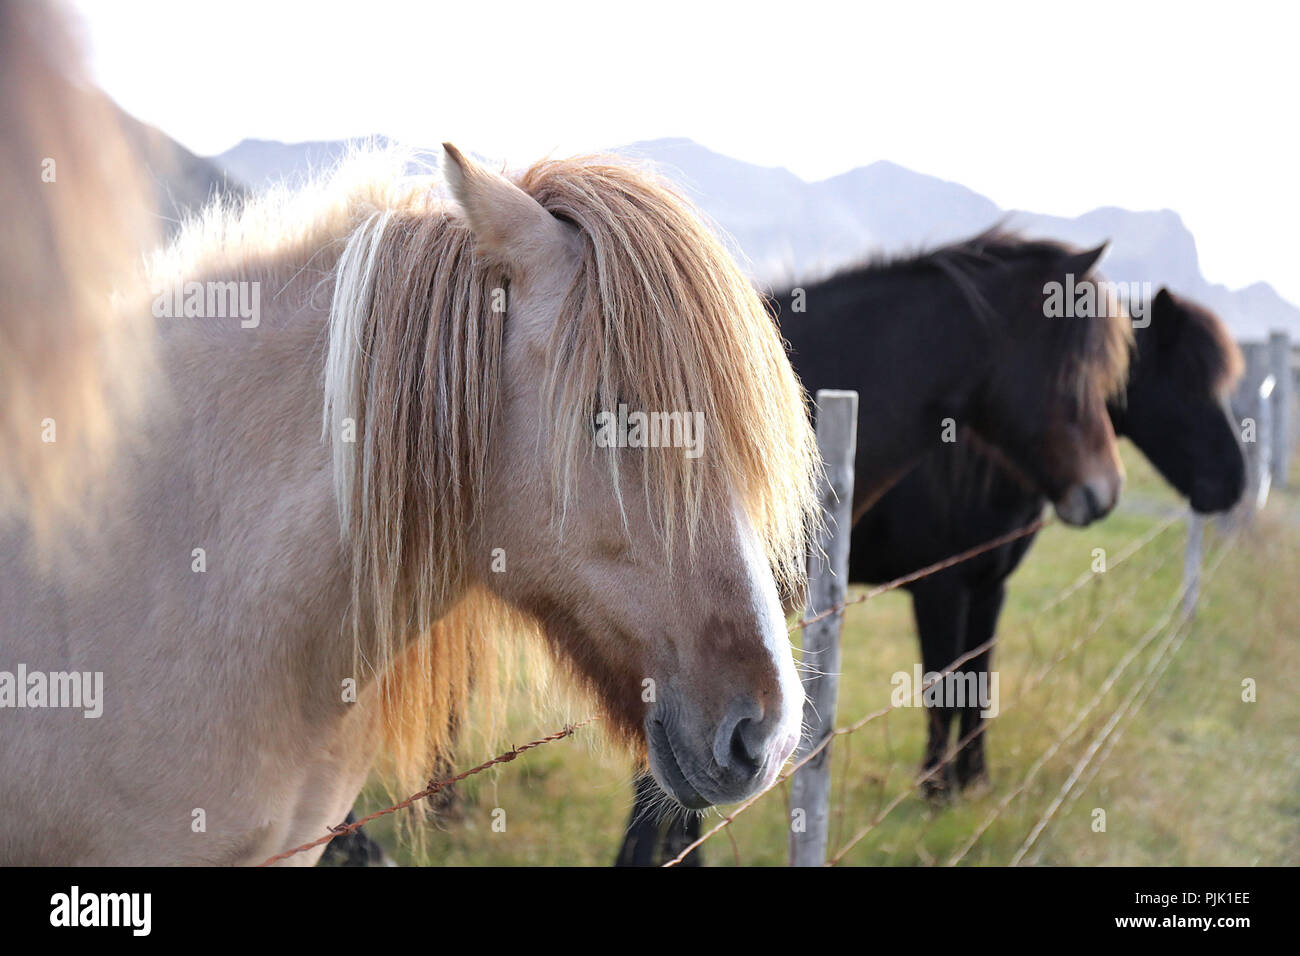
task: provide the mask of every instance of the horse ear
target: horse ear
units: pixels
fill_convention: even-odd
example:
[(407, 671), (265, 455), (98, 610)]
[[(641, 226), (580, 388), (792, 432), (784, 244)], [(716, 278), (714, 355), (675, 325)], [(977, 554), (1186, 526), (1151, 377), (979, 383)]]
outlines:
[(1158, 341), (1162, 348), (1167, 348), (1175, 342), (1186, 318), (1185, 312), (1177, 298), (1165, 287), (1161, 287), (1152, 301), (1152, 314), (1151, 318)]
[(548, 212), (534, 199), (513, 183), (468, 158), (450, 143), (443, 143), (446, 156), (445, 174), (454, 196), (464, 210), (479, 249), (513, 271), (526, 271), (536, 268), (553, 268), (556, 259), (572, 255), (571, 237), (566, 234), (566, 226)]
[(1105, 241), (1095, 249), (1068, 254), (1062, 262), (1064, 273), (1080, 278), (1088, 274), (1108, 249), (1109, 241)]

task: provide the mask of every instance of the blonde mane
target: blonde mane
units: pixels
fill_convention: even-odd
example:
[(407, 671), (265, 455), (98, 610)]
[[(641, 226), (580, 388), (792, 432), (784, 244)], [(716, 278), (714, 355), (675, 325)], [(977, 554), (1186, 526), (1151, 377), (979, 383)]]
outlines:
[[(387, 746), (398, 786), (420, 783), (446, 752), (474, 691), (491, 690), (503, 644), (500, 632), (535, 629), (479, 588), (468, 590), (466, 540), (482, 505), (488, 449), (503, 373), (503, 327), (511, 318), (492, 309), (508, 286), (504, 272), (478, 251), (460, 210), (423, 182), (401, 184), (372, 176), (343, 190), (326, 189), (304, 204), (284, 193), (232, 216), (216, 211), (187, 228), (178, 247), (156, 264), (161, 272), (176, 273), (192, 260), (233, 262), (251, 239), (258, 259), (273, 260), (257, 236), (275, 236), (274, 213), (316, 207), (298, 228), (277, 228), (293, 251), (282, 262), (333, 280), (324, 372), (323, 438), (332, 444), (334, 486), (343, 540), (352, 564), (353, 631), (362, 665), (380, 678)], [(596, 450), (590, 429), (594, 410), (623, 401), (641, 408), (704, 411), (707, 451), (697, 460), (678, 455), (641, 456), (646, 496), (665, 546), (680, 521), (694, 542), (708, 501), (736, 502), (743, 508), (766, 549), (776, 579), (789, 593), (801, 590), (817, 463), (804, 394), (792, 371), (773, 319), (753, 288), (691, 207), (657, 179), (618, 160), (597, 157), (537, 163), (514, 181), (546, 209), (577, 228), (582, 257), (550, 345), (550, 374), (539, 386), (539, 411), (553, 427), (552, 459), (559, 523), (570, 506), (573, 470), (585, 457), (603, 453), (618, 488), (621, 462), (613, 450)]]
[[(583, 262), (567, 297), (551, 345), (551, 370), (543, 388), (556, 429), (552, 475), (566, 506), (570, 498), (569, 464), (590, 451), (592, 413), (624, 403), (636, 408), (703, 412), (709, 450), (698, 462), (673, 455), (643, 456), (644, 489), (665, 541), (681, 516), (694, 543), (706, 495), (735, 493), (764, 544), (779, 586), (792, 593), (802, 589), (807, 535), (814, 515), (813, 478), (819, 462), (809, 424), (806, 396), (791, 367), (774, 320), (763, 301), (697, 212), (666, 184), (646, 171), (609, 157), (536, 163), (519, 180), (519, 185), (553, 215), (578, 227), (583, 243)], [(611, 448), (605, 458), (618, 489), (618, 457)]]

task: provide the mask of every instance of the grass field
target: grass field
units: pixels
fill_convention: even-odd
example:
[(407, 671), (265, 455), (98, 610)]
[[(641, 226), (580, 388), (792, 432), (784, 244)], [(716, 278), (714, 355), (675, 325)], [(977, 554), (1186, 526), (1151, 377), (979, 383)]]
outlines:
[[(1116, 742), (1081, 778), (1087, 785), (1056, 812), (1023, 861), (1055, 865), (1239, 865), (1300, 863), (1300, 694), (1300, 494), (1275, 492), (1265, 513), (1223, 556), (1215, 574), (1203, 583), (1198, 615), (1139, 711), (1119, 723)], [(1038, 611), (1092, 564), (1094, 547), (1113, 557), (1184, 506), (1132, 448), (1124, 447), (1129, 479), (1121, 506), (1105, 522), (1082, 531), (1049, 525), (1011, 581), (994, 664), (999, 673), (1002, 713), (992, 724), (987, 746), (992, 787), (935, 809), (912, 790), (924, 736), (922, 712), (902, 708), (833, 743), (832, 854), (901, 794), (903, 799), (842, 858), (843, 865), (987, 864), (1009, 863), (1089, 746), (1147, 670), (1161, 638), (1133, 660), (1068, 739), (1059, 738), (1126, 652), (1158, 621), (1179, 589), (1187, 527), (1179, 520), (1125, 562), (1105, 572), (1045, 614)], [(602, 744), (598, 723), (459, 786), (454, 803), (430, 828), (422, 850), (399, 844), (390, 822), (367, 828), (404, 865), (609, 865), (630, 805), (630, 760)], [(910, 670), (918, 658), (908, 595), (893, 592), (847, 611), (837, 726), (888, 704), (891, 673)], [(770, 793), (703, 847), (708, 865), (781, 865), (787, 860), (788, 783)], [(566, 716), (519, 701), (513, 706), (506, 743), (521, 743), (557, 729)], [(1212, 524), (1206, 530), (1207, 560), (1213, 562), (1226, 541)], [(374, 783), (361, 798), (363, 811), (384, 806), (386, 794)], [(463, 751), (457, 765), (465, 768), (493, 754)], [(1257, 683), (1257, 702), (1241, 700), (1246, 677)], [(1105, 832), (1093, 831), (1096, 809), (1105, 810)], [(504, 831), (493, 827), (494, 811), (504, 811)]]

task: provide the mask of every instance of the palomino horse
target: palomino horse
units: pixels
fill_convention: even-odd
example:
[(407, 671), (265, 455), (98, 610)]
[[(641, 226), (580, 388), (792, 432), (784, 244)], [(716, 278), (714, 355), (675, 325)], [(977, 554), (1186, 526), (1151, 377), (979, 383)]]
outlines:
[[(886, 490), (930, 451), (956, 438), (960, 427), (967, 426), (1033, 480), (1067, 522), (1082, 525), (1105, 514), (1115, 504), (1122, 477), (1105, 400), (1123, 382), (1128, 356), (1129, 327), (1121, 309), (1091, 318), (1050, 318), (1044, 315), (1043, 287), (1071, 276), (1082, 286), (1103, 250), (1079, 251), (1053, 242), (1028, 240), (995, 230), (921, 255), (850, 268), (825, 280), (780, 292), (775, 299), (797, 372), (809, 390), (832, 387), (855, 388), (860, 396), (853, 511), (856, 523)], [(649, 864), (657, 851), (657, 820), (644, 812), (652, 790), (641, 781), (619, 863)], [(887, 548), (877, 543), (857, 543), (882, 557)]]
[(149, 372), (148, 311), (110, 308), (110, 294), (130, 295), (142, 277), (137, 264), (142, 250), (153, 242), (153, 208), (111, 103), (81, 77), (81, 58), (57, 7), (28, 0), (0, 0), (0, 380), (4, 389), (0, 401), (0, 514), (23, 513), (39, 533), (46, 525), (77, 519), (80, 496), (110, 466), (110, 451), (141, 400)]
[[(781, 589), (800, 590), (817, 462), (804, 397), (764, 303), (690, 208), (659, 181), (613, 160), (542, 161), (512, 182), (446, 148), (455, 207), (428, 186), (384, 176), (321, 192), (273, 197), (232, 213), (209, 211), (154, 266), (159, 365), (166, 380), (136, 424), (139, 434), (100, 493), (94, 530), (69, 534), (46, 561), (24, 561), (25, 525), (4, 528), (0, 658), (0, 863), (252, 863), (321, 835), (345, 816), (378, 752), (390, 751), (404, 786), (423, 780), (491, 666), (501, 620), (529, 621), (604, 707), (609, 728), (645, 749), (659, 785), (686, 807), (738, 800), (769, 783), (796, 744), (803, 700), (781, 611)], [(701, 424), (692, 450), (633, 439), (598, 447), (593, 417), (621, 406), (646, 413), (694, 417)], [(255, 307), (210, 315), (213, 287)]]
[[(1136, 329), (1127, 390), (1108, 404), (1117, 433), (1129, 436), (1173, 487), (1202, 512), (1228, 510), (1241, 494), (1245, 469), (1235, 435), (1221, 402), (1241, 368), (1240, 354), (1221, 321), (1207, 311), (1162, 289), (1151, 304), (1150, 325)], [(854, 583), (879, 583), (901, 577), (1030, 523), (1041, 514), (1045, 501), (1023, 478), (1002, 468), (972, 440), (938, 447), (889, 491), (853, 526), (849, 578)], [(1030, 535), (905, 586), (912, 594), (925, 671), (940, 672), (954, 660), (992, 639), (1005, 592), (1005, 582), (1033, 542)], [(979, 706), (960, 709), (963, 749), (937, 773), (924, 778), (927, 794), (949, 792), (953, 783), (963, 788), (987, 779)], [(659, 846), (660, 828), (655, 819), (653, 796), (642, 783), (624, 847), (625, 862), (650, 862)], [(948, 755), (950, 727), (958, 711), (937, 708), (928, 712), (930, 739), (921, 772), (927, 773)], [(697, 822), (667, 828), (663, 853), (673, 855), (699, 835)], [(992, 652), (983, 652), (960, 669), (959, 674), (986, 672)]]

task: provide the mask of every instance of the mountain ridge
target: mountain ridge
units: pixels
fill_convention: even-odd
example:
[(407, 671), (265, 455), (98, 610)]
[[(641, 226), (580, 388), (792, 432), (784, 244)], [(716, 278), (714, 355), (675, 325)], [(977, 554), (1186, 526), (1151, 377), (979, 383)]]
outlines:
[[(1300, 309), (1262, 280), (1236, 290), (1207, 280), (1201, 272), (1195, 237), (1174, 209), (1134, 210), (1105, 205), (1071, 218), (1004, 208), (963, 184), (916, 172), (885, 158), (812, 183), (782, 166), (760, 166), (712, 150), (684, 136), (627, 143), (613, 151), (654, 164), (661, 173), (678, 184), (719, 227), (759, 281), (771, 284), (819, 275), (875, 255), (897, 255), (961, 239), (1001, 223), (1028, 236), (1052, 238), (1087, 247), (1110, 243), (1100, 271), (1113, 282), (1150, 282), (1153, 290), (1164, 285), (1219, 312), (1239, 340), (1262, 340), (1273, 328), (1284, 329), (1300, 343)], [(391, 143), (385, 136), (293, 144), (270, 140), (245, 140), (210, 161), (255, 190), (282, 179), (292, 183), (340, 159), (351, 145), (368, 142)]]

